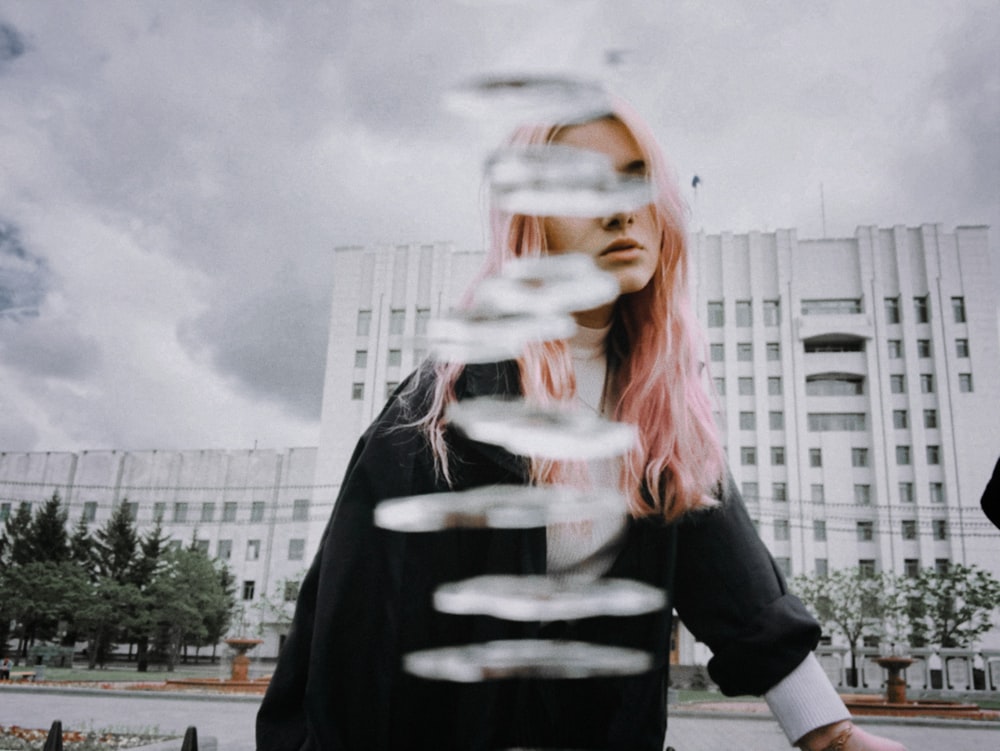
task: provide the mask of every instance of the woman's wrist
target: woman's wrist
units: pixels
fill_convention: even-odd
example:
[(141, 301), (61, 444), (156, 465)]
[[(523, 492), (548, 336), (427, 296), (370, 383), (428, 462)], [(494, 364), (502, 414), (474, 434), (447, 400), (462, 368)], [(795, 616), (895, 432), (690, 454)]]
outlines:
[(842, 720), (812, 730), (800, 739), (796, 746), (804, 751), (845, 751), (848, 742), (854, 730), (853, 723), (849, 720)]

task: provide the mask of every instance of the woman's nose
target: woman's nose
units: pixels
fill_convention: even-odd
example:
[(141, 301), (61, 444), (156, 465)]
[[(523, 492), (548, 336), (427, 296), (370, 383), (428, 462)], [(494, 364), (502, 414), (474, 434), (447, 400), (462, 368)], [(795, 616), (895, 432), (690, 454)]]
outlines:
[(618, 212), (602, 218), (602, 227), (606, 230), (616, 230), (626, 228), (632, 225), (635, 220), (635, 216), (633, 212)]

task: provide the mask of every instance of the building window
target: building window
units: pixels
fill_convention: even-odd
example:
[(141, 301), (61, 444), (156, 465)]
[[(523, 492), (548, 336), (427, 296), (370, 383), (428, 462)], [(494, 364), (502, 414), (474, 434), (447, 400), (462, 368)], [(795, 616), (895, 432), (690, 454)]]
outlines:
[(813, 520), (813, 536), (815, 541), (827, 541), (827, 535), (826, 520)]
[(310, 499), (296, 499), (293, 501), (292, 518), (293, 521), (307, 521), (309, 516), (310, 503)]
[(821, 448), (809, 448), (809, 465), (812, 467), (822, 467), (822, 452)]
[(775, 563), (778, 569), (785, 578), (789, 578), (793, 575), (791, 558), (786, 556), (775, 556)]
[(284, 584), (283, 593), (283, 598), (284, 602), (293, 602), (297, 599), (300, 587), (300, 583), (297, 581), (288, 581), (286, 580)]
[(188, 504), (184, 502), (176, 502), (173, 507), (173, 522), (178, 523), (182, 523), (187, 521)]
[(864, 382), (862, 377), (846, 375), (809, 376), (806, 381), (806, 395), (811, 396), (841, 396), (860, 395), (864, 393)]
[(246, 556), (246, 560), (251, 561), (255, 561), (259, 559), (260, 553), (260, 540), (247, 540)]
[(787, 502), (788, 499), (787, 494), (787, 486), (785, 482), (774, 482), (772, 485), (772, 499), (776, 502)]
[(959, 390), (963, 393), (969, 393), (973, 391), (972, 373), (959, 373)]
[(905, 466), (910, 465), (911, 461), (910, 446), (906, 445), (897, 445), (895, 448), (896, 460), (896, 464), (900, 466)]
[(868, 448), (852, 448), (851, 452), (852, 466), (855, 467), (865, 467), (869, 466)]
[(769, 411), (769, 430), (778, 431), (784, 430), (784, 415), (783, 411)]
[(742, 342), (737, 344), (737, 359), (740, 361), (752, 361), (752, 344), (748, 342)]
[(305, 540), (301, 538), (293, 538), (289, 540), (288, 549), (288, 560), (293, 561), (299, 561), (304, 559)]
[(753, 378), (751, 377), (740, 377), (738, 380), (738, 393), (741, 395), (754, 395)]
[(254, 599), (255, 591), (255, 581), (251, 580), (246, 580), (243, 582), (242, 593), (242, 599), (245, 601), (249, 601)]
[(389, 324), (389, 334), (394, 335), (399, 335), (404, 333), (405, 327), (405, 310), (401, 309), (390, 309)]
[(764, 326), (778, 326), (780, 323), (780, 300), (763, 300)]
[(264, 518), (265, 503), (262, 501), (253, 501), (251, 507), (250, 522), (262, 522)]
[(390, 398), (399, 386), (399, 381), (387, 381), (385, 388), (385, 397), (386, 399)]
[(710, 359), (714, 362), (720, 362), (724, 361), (724, 344), (720, 343), (712, 343), (710, 346)]
[(223, 515), (222, 522), (229, 522), (236, 521), (237, 515), (237, 502), (225, 502), (223, 506)]
[(751, 301), (741, 300), (743, 301), (736, 301), (736, 325), (739, 327), (750, 327), (752, 324), (752, 314)]
[(209, 552), (209, 548), (210, 542), (206, 539), (199, 539), (194, 541), (194, 547), (193, 545), (195, 551), (204, 555), (207, 557)]
[(903, 350), (902, 341), (897, 339), (890, 339), (888, 342), (888, 355), (890, 359), (900, 359), (903, 355)]
[(810, 432), (853, 431), (866, 431), (866, 415), (862, 413), (807, 413), (807, 427)]
[(870, 578), (875, 576), (876, 572), (875, 559), (859, 559), (858, 564), (859, 572), (861, 576)]
[(811, 300), (802, 300), (802, 315), (825, 315), (858, 314), (862, 312), (861, 299), (813, 299)]
[(969, 346), (968, 339), (962, 338), (955, 339), (956, 351), (956, 356), (959, 358), (969, 358)]
[(898, 482), (899, 501), (903, 503), (912, 503), (914, 500), (913, 482)]
[(929, 323), (929, 301), (927, 296), (923, 296), (921, 297), (914, 297), (914, 307), (916, 323)]
[(359, 382), (352, 383), (351, 400), (362, 400), (364, 397), (364, 384)]
[(429, 308), (416, 308), (415, 329), (415, 335), (426, 335), (428, 325), (431, 316), (431, 312)]
[(359, 310), (357, 319), (356, 332), (357, 336), (368, 336), (370, 332), (371, 320), (372, 314), (370, 310)]
[(771, 465), (776, 466), (783, 466), (785, 463), (785, 448), (782, 446), (778, 446), (774, 447), (771, 447), (770, 451), (771, 461)]
[(171, 551), (180, 551), (182, 548), (182, 541), (175, 539), (171, 539), (167, 541), (167, 549)]
[(388, 355), (388, 367), (398, 367), (402, 365), (402, 351), (399, 349), (390, 349)]
[(919, 559), (904, 559), (904, 573), (907, 578), (916, 578), (919, 574)]
[(951, 564), (950, 559), (946, 558), (935, 558), (935, 569), (937, 573), (942, 574), (947, 574), (950, 568)]
[(893, 425), (894, 429), (908, 429), (908, 415), (907, 410), (893, 410), (892, 417), (893, 415)]
[(741, 465), (756, 465), (756, 448), (744, 446), (745, 447), (741, 447)]
[(713, 379), (714, 386), (717, 394), (721, 396), (725, 395), (725, 381), (724, 377), (717, 377)]
[(860, 543), (874, 540), (874, 523), (871, 521), (858, 521), (856, 524), (857, 539)]
[(790, 539), (790, 529), (789, 520), (785, 519), (775, 519), (773, 524), (774, 528), (774, 539), (777, 541), (786, 541)]
[(136, 502), (123, 502), (123, 506), (130, 519), (134, 521), (138, 519), (138, 512), (139, 504)]
[(232, 539), (220, 539), (217, 543), (217, 558), (221, 560), (230, 560), (232, 555)]
[(781, 355), (780, 343), (776, 342), (768, 342), (766, 345), (766, 359), (769, 361), (780, 361)]
[(0, 506), (0, 521), (6, 521), (10, 517), (11, 511), (11, 503), (2, 503)]
[(902, 374), (892, 374), (890, 377), (890, 393), (899, 394), (905, 393), (905, 376)]
[(929, 429), (936, 429), (938, 426), (937, 409), (923, 409), (924, 428)]
[(934, 379), (932, 374), (925, 373), (920, 375), (920, 384), (922, 393), (934, 393)]
[(905, 540), (916, 540), (917, 536), (917, 525), (916, 520), (908, 519), (904, 519), (901, 523), (902, 538)]
[(367, 350), (356, 350), (354, 360), (354, 367), (361, 369), (367, 367)]
[(153, 507), (153, 519), (160, 522), (164, 520), (166, 508), (166, 502), (154, 502)]
[(83, 504), (83, 509), (82, 516), (84, 522), (91, 522), (96, 520), (97, 503), (93, 501), (88, 501)]
[(929, 339), (917, 339), (917, 357), (922, 359), (931, 357), (931, 344)]
[(768, 384), (768, 394), (773, 396), (782, 394), (782, 384), (781, 377), (772, 377), (768, 377), (767, 386)]
[(825, 503), (825, 493), (823, 484), (814, 483), (810, 485), (810, 498), (811, 502), (819, 504)]
[(759, 487), (757, 482), (745, 481), (741, 485), (741, 493), (744, 499), (754, 500), (758, 500), (759, 496)]
[(966, 314), (964, 301), (964, 297), (952, 297), (951, 300), (954, 322), (957, 323), (966, 323)]
[(932, 522), (932, 528), (933, 538), (936, 540), (944, 540), (948, 539), (948, 531), (947, 520), (941, 519), (934, 519)]
[(888, 297), (884, 299), (887, 324), (898, 324), (900, 321), (900, 316), (899, 297)]
[(926, 456), (927, 464), (932, 465), (936, 465), (940, 464), (940, 446), (936, 445), (926, 445)]
[(741, 430), (755, 430), (756, 426), (755, 413), (750, 411), (741, 411), (739, 414), (739, 424)]
[(828, 577), (828, 559), (824, 558), (816, 558), (814, 561), (814, 567), (816, 575), (823, 578)]
[(708, 304), (708, 319), (707, 323), (709, 327), (721, 327), (725, 325), (724, 303), (720, 301), (710, 301)]
[(854, 500), (856, 505), (871, 505), (871, 486), (868, 484), (854, 484)]
[(202, 504), (200, 519), (201, 522), (210, 522), (214, 521), (215, 507), (215, 502), (206, 502)]
[(931, 502), (937, 504), (943, 504), (945, 500), (944, 487), (941, 482), (931, 482), (929, 485), (929, 497)]

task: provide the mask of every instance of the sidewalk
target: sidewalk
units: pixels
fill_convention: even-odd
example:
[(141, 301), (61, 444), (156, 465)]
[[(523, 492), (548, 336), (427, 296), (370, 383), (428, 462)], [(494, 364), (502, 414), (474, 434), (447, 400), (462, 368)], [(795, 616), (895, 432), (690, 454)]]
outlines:
[[(181, 736), (188, 725), (196, 725), (203, 750), (209, 749), (208, 738), (217, 738), (217, 751), (251, 751), (254, 747), (254, 719), (261, 697), (174, 693), (5, 685), (0, 688), (0, 724), (47, 729), (56, 718), (62, 721), (64, 729), (156, 730)], [(667, 743), (681, 751), (782, 751), (791, 747), (765, 708), (735, 704), (732, 711), (709, 710), (695, 704), (671, 705)], [(990, 751), (1000, 748), (1000, 724), (937, 719), (903, 720), (862, 716), (855, 721), (872, 732), (900, 741), (911, 751)], [(179, 751), (181, 743), (179, 738), (173, 751)]]

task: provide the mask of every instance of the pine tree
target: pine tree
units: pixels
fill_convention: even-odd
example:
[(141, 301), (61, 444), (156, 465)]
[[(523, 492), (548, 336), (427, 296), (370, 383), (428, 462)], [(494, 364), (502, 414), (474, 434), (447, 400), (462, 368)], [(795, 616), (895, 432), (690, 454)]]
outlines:
[(56, 563), (68, 561), (70, 557), (69, 539), (66, 528), (68, 516), (67, 510), (63, 506), (57, 491), (36, 512), (29, 528), (28, 542), (31, 560), (41, 562), (50, 561)]
[(5, 521), (4, 537), (7, 542), (5, 551), (6, 555), (4, 562), (5, 566), (13, 566), (22, 565), (32, 562), (33, 549), (30, 543), (32, 530), (32, 514), (30, 508), (30, 503), (24, 502), (18, 506), (18, 510)]
[(118, 583), (135, 582), (134, 572), (138, 559), (137, 553), (140, 547), (140, 538), (127, 505), (124, 501), (116, 507), (102, 529), (96, 532), (96, 551), (100, 573), (104, 576), (111, 578)]

